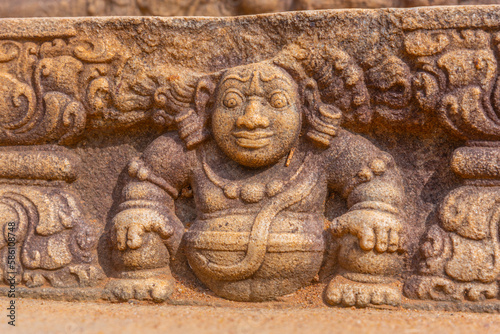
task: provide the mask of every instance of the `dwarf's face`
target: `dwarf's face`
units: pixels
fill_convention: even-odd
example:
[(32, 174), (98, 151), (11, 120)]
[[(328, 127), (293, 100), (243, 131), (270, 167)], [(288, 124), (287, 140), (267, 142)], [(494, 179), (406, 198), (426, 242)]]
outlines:
[(222, 79), (217, 91), (215, 108), (212, 117), (212, 129), (215, 140), (222, 151), (229, 157), (240, 164), (249, 167), (261, 167), (274, 164), (290, 151), (298, 139), (301, 128), (301, 114), (298, 99), (298, 91), (296, 83), (286, 72), (275, 66), (264, 64), (253, 64), (234, 68), (228, 71)]

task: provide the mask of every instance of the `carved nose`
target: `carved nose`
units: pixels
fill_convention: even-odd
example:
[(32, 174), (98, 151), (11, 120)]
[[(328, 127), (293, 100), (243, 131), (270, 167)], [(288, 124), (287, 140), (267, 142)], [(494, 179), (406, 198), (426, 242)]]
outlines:
[(269, 127), (269, 119), (261, 114), (261, 110), (262, 106), (259, 100), (251, 100), (247, 105), (245, 109), (245, 114), (239, 117), (236, 122), (237, 127), (244, 127), (248, 129), (252, 130), (256, 128), (265, 128)]

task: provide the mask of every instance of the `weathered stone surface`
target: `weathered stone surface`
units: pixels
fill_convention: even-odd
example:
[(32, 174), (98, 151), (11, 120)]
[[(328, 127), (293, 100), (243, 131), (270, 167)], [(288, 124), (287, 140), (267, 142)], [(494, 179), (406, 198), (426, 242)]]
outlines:
[(247, 15), (288, 11), (351, 8), (378, 8), (432, 6), (457, 5), (476, 5), (499, 4), (500, 0), (194, 0), (64, 0), (19, 0), (0, 3), (0, 17), (60, 17), (83, 16), (138, 16), (142, 15), (151, 16), (224, 16)]
[[(0, 248), (2, 278), (7, 285), (12, 271), (21, 295), (74, 300), (99, 298), (123, 301), (131, 299), (178, 302), (235, 300), (249, 302), (275, 300), (295, 292), (293, 304), (314, 295), (315, 303), (364, 307), (373, 305), (487, 311), (499, 311), (499, 170), (500, 108), (497, 65), (500, 21), (500, 8), (496, 6), (301, 12), (227, 18), (154, 18), (0, 19), (0, 146), (0, 227), (3, 232)], [(175, 293), (178, 286), (190, 287), (189, 294)]]

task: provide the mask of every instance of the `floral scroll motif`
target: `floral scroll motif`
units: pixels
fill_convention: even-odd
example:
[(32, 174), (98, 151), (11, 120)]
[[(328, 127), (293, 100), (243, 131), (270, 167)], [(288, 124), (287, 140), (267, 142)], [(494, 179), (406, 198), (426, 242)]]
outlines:
[[(67, 146), (78, 142), (86, 128), (113, 131), (146, 123), (162, 129), (176, 128), (183, 119), (203, 125), (203, 114), (199, 121), (186, 116), (197, 109), (195, 93), (198, 89), (211, 91), (210, 85), (222, 71), (198, 72), (166, 63), (155, 64), (150, 58), (163, 46), (158, 35), (144, 45), (140, 25), (135, 49), (126, 48), (116, 37), (111, 36), (101, 39), (92, 39), (81, 36), (55, 39), (41, 44), (3, 40), (0, 44), (0, 80), (6, 89), (2, 90), (0, 102), (5, 113), (1, 125), (0, 144), (38, 144), (52, 142)], [(380, 121), (393, 126), (428, 123), (437, 116), (441, 125), (459, 136), (471, 139), (494, 139), (500, 137), (500, 121), (498, 115), (500, 90), (497, 82), (496, 37), (482, 30), (445, 30), (423, 31), (419, 30), (406, 33), (404, 44), (405, 56), (393, 51), (385, 51), (383, 56), (366, 55), (370, 60), (356, 59), (331, 42), (323, 43), (321, 48), (316, 47), (320, 37), (303, 36), (283, 48), (274, 58), (277, 63), (283, 63), (283, 59), (294, 59), (288, 70), (296, 76), (313, 78), (323, 101), (338, 108), (343, 122), (356, 129)]]
[(405, 46), (408, 53), (417, 57), (416, 62), (418, 69), (413, 81), (417, 103), (425, 111), (435, 113), (443, 125), (456, 135), (473, 140), (496, 140), (500, 135), (500, 126), (496, 102), (496, 95), (492, 94), (497, 75), (497, 61), (495, 56), (494, 41), (491, 35), (481, 30), (464, 30), (460, 31), (419, 31), (411, 33), (406, 37)]
[[(0, 239), (0, 276), (6, 281), (8, 277), (7, 273), (15, 272), (17, 283), (23, 282), (29, 287), (38, 287), (48, 282), (52, 287), (83, 287), (95, 285), (103, 276), (102, 271), (97, 264), (97, 259), (94, 253), (97, 240), (95, 233), (87, 224), (74, 195), (63, 190), (38, 188), (28, 188), (5, 186), (0, 191), (0, 210), (2, 214), (0, 225), (2, 232)], [(9, 235), (15, 235), (16, 258), (14, 262), (7, 261), (9, 253)], [(16, 263), (16, 268), (11, 268), (11, 263)]]

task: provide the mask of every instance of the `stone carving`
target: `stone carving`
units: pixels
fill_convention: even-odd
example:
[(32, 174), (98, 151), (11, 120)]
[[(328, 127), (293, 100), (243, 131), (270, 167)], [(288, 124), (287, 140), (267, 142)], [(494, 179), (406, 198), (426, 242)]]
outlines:
[(500, 272), (498, 261), (499, 252), (498, 229), (499, 231), (496, 203), (497, 188), (479, 188), (466, 186), (458, 189), (450, 194), (443, 204), (440, 215), (442, 227), (434, 226), (430, 229), (421, 249), (424, 260), (421, 265), (420, 272), (426, 276), (414, 278), (407, 287), (408, 293), (418, 298), (427, 298), (437, 300), (460, 300), (464, 298), (473, 301), (498, 297), (498, 285), (496, 281)]
[(408, 279), (405, 286), (406, 295), (412, 298), (440, 300), (462, 300), (479, 301), (498, 297), (498, 272), (496, 259), (498, 250), (498, 228), (495, 197), (497, 181), (496, 162), (497, 116), (494, 88), (496, 77), (497, 64), (493, 49), (496, 40), (482, 30), (462, 30), (458, 31), (416, 31), (406, 35), (405, 48), (409, 54), (416, 57), (418, 71), (413, 79), (415, 98), (421, 109), (436, 114), (442, 125), (459, 137), (469, 140), (468, 146), (455, 151), (451, 165), (453, 171), (466, 180), (467, 186), (456, 189), (447, 196), (441, 207), (439, 216), (440, 224), (429, 229), (420, 247), (422, 260), (419, 270), (420, 275)]
[(499, 160), (498, 15), (496, 7), (453, 7), (406, 10), (301, 12), (231, 18), (102, 18), (98, 19), (0, 20), (0, 129), (0, 203), (2, 236), (0, 247), (3, 281), (9, 274), (9, 228), (13, 228), (18, 241), (15, 246), (16, 279), (25, 295), (126, 301), (133, 299), (173, 302), (246, 301), (290, 300), (289, 293), (302, 303), (306, 298), (330, 305), (366, 307), (372, 305), (488, 311), (498, 311), (499, 246), (498, 225)]
[[(498, 270), (499, 231), (496, 200), (498, 174), (494, 171), (498, 162), (494, 158), (497, 154), (498, 120), (496, 103), (491, 101), (496, 99), (496, 95), (492, 93), (495, 83), (497, 64), (493, 49), (496, 40), (491, 41), (491, 36), (484, 31), (464, 30), (436, 33), (416, 32), (406, 40), (407, 51), (417, 56), (422, 56), (422, 71), (416, 81), (420, 91), (418, 101), (422, 107), (436, 112), (443, 125), (456, 135), (469, 140), (468, 145), (455, 151), (451, 163), (452, 170), (459, 176), (465, 179), (468, 185), (455, 189), (444, 199), (439, 212), (440, 225), (431, 226), (420, 248), (422, 257), (419, 269), (420, 275), (410, 279), (405, 286), (406, 294), (416, 298), (440, 300), (466, 300), (476, 301), (498, 297)], [(425, 48), (417, 48), (418, 41), (426, 41)], [(438, 55), (433, 60), (428, 59), (433, 55)], [(443, 95), (438, 95), (438, 91), (444, 91)]]
[(14, 277), (18, 284), (23, 283), (30, 287), (39, 287), (47, 283), (51, 286), (61, 288), (94, 286), (103, 276), (102, 270), (97, 266), (96, 247), (97, 235), (89, 225), (75, 195), (66, 190), (45, 184), (29, 185), (35, 180), (58, 180), (73, 181), (79, 158), (63, 152), (36, 151), (30, 152), (23, 151), (19, 152), (8, 151), (0, 153), (7, 163), (0, 165), (0, 175), (14, 183), (0, 185), (0, 227), (2, 234), (0, 241), (1, 266), (0, 275), (5, 283), (10, 283)]
[[(141, 121), (149, 121), (164, 127), (168, 126), (158, 113), (149, 109), (153, 107), (154, 98), (148, 95), (155, 87), (144, 87), (144, 85), (155, 85), (147, 75), (135, 77), (137, 66), (117, 41), (93, 41), (80, 37), (68, 39), (58, 39), (38, 45), (31, 43), (22, 44), (12, 41), (3, 41), (5, 56), (0, 59), (8, 69), (0, 73), (0, 79), (6, 88), (2, 93), (0, 101), (5, 111), (1, 124), (0, 143), (6, 145), (56, 143), (63, 145), (69, 145), (77, 143), (85, 129), (102, 128), (107, 126), (111, 128), (122, 128)], [(28, 54), (23, 56), (19, 49)]]
[(440, 210), (440, 225), (430, 228), (421, 247), (422, 260), (419, 269), (420, 275), (410, 279), (405, 288), (409, 296), (423, 299), (444, 300), (463, 300), (478, 301), (498, 297), (498, 279), (500, 273), (498, 267), (498, 257), (500, 244), (498, 238), (499, 230), (497, 212), (497, 174), (491, 170), (496, 165), (496, 160), (485, 160), (486, 155), (490, 159), (497, 154), (497, 148), (484, 143), (476, 146), (473, 141), (469, 147), (460, 148), (453, 153), (452, 168), (456, 173), (466, 179), (466, 185), (451, 192), (444, 201)]
[[(137, 278), (168, 274), (168, 258), (175, 255), (183, 232), (182, 225), (175, 216), (172, 204), (184, 187), (191, 186), (197, 207), (197, 218), (184, 235), (189, 263), (198, 278), (218, 295), (234, 300), (259, 301), (290, 293), (306, 285), (318, 274), (323, 258), (324, 245), (323, 234), (325, 219), (322, 214), (328, 190), (337, 192), (347, 200), (350, 211), (331, 223), (332, 234), (339, 238), (339, 262), (347, 278), (333, 280), (328, 287), (327, 298), (331, 304), (397, 304), (401, 298), (399, 290), (376, 283), (389, 283), (390, 277), (400, 272), (402, 259), (397, 252), (401, 250), (400, 237), (403, 228), (400, 207), (404, 194), (399, 173), (391, 156), (377, 149), (367, 141), (338, 127), (342, 113), (336, 106), (323, 103), (317, 86), (333, 79), (318, 71), (312, 57), (324, 57), (325, 63), (343, 70), (346, 84), (358, 88), (352, 96), (355, 105), (362, 105), (366, 94), (359, 71), (349, 63), (348, 56), (337, 50), (327, 50), (324, 55), (307, 55), (310, 51), (298, 45), (293, 45), (274, 60), (235, 67), (201, 77), (193, 87), (186, 86), (192, 79), (179, 80), (167, 88), (160, 88), (172, 110), (179, 136), (168, 135), (160, 137), (148, 147), (142, 158), (131, 163), (128, 170), (131, 179), (123, 191), (123, 201), (113, 221), (114, 259), (122, 280), (111, 284), (112, 290), (119, 299), (150, 297), (154, 299), (163, 294), (136, 282)], [(192, 92), (193, 96), (179, 100), (174, 89)], [(158, 276), (156, 287), (163, 290), (164, 276)], [(317, 82), (307, 72), (324, 76)], [(352, 289), (358, 289), (357, 300), (352, 300)], [(296, 52), (305, 56), (293, 57)], [(349, 108), (353, 102), (343, 104)], [(209, 123), (211, 135), (206, 130)]]
[[(8, 274), (14, 270), (9, 265), (7, 249), (8, 235), (11, 225), (15, 225), (14, 231), (19, 245), (16, 251), (19, 257), (16, 262), (20, 265), (15, 269), (20, 281), (25, 282), (28, 287), (35, 287), (43, 285), (46, 281), (55, 287), (90, 286), (95, 284), (102, 274), (95, 264), (96, 259), (91, 250), (95, 247), (96, 237), (90, 229), (86, 226), (82, 216), (77, 207), (74, 199), (69, 194), (55, 191), (45, 193), (42, 191), (36, 192), (34, 187), (29, 189), (29, 195), (22, 195), (18, 187), (7, 187), (4, 191), (1, 198), (2, 214), (2, 227), (4, 231), (3, 250), (3, 264), (4, 280), (8, 279)], [(35, 204), (37, 199), (43, 201)]]

